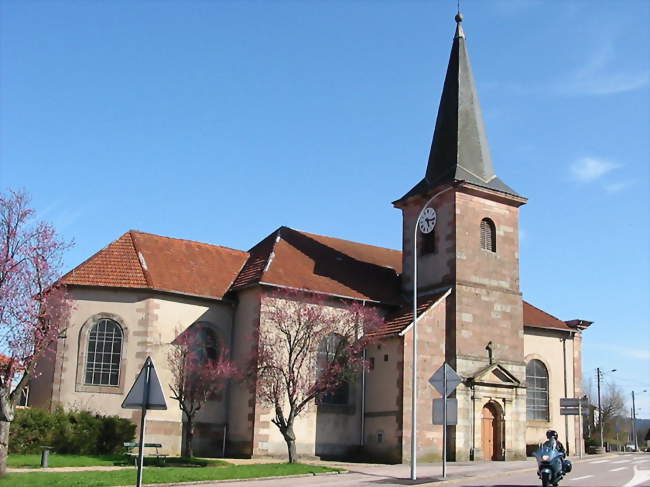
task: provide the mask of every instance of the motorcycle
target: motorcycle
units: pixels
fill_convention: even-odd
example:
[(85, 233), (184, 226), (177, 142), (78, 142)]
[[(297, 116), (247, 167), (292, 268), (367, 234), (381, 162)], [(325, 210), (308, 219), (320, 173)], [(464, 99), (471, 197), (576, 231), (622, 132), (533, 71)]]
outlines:
[(544, 445), (533, 454), (537, 457), (538, 467), (538, 476), (542, 482), (542, 487), (557, 487), (559, 482), (564, 477), (563, 460), (564, 455), (554, 448), (548, 445)]

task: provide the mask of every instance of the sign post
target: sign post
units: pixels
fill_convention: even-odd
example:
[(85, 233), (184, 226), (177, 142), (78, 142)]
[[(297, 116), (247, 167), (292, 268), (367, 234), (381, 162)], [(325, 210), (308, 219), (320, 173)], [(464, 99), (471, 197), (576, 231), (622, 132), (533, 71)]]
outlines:
[(121, 407), (125, 409), (141, 409), (141, 415), (139, 439), (138, 469), (137, 474), (136, 487), (141, 487), (142, 483), (144, 442), (145, 438), (145, 425), (146, 411), (149, 409), (162, 410), (166, 410), (167, 408), (162, 389), (154, 366), (151, 357), (147, 357), (143, 366), (129, 392), (123, 402)]
[(578, 430), (579, 438), (579, 445), (578, 450), (579, 454), (579, 458), (582, 458), (583, 443), (582, 432), (582, 424), (583, 420), (582, 416), (587, 415), (589, 411), (588, 406), (588, 400), (586, 396), (579, 398), (560, 398), (560, 414), (565, 416), (572, 415), (576, 415), (580, 417)]
[(447, 428), (448, 424), (447, 411), (447, 396), (453, 393), (462, 380), (453, 369), (445, 362), (433, 375), (429, 380), (430, 384), (442, 395), (442, 404), (443, 412), (442, 425), (443, 429), (442, 462), (442, 479), (446, 479), (447, 436)]

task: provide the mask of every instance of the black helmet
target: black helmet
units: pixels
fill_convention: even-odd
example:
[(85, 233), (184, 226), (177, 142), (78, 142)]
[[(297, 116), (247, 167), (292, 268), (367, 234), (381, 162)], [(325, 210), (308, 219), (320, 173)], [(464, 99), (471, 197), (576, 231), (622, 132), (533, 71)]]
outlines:
[(558, 435), (557, 431), (553, 430), (548, 430), (546, 433), (546, 438), (550, 440), (551, 438), (558, 439)]

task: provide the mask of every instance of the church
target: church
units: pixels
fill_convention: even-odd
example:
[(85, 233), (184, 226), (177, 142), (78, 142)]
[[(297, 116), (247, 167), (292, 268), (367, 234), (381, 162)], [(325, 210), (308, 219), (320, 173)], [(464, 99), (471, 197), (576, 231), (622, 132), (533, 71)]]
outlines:
[[(410, 460), (413, 361), (417, 359), (417, 456), (421, 462), (441, 459), (443, 427), (432, 423), (433, 401), (441, 396), (428, 380), (446, 361), (463, 380), (451, 396), (457, 400), (457, 423), (446, 428), (449, 460), (509, 460), (525, 458), (545, 437), (546, 430), (554, 428), (572, 456), (581, 447), (579, 418), (560, 415), (560, 397), (581, 397), (581, 335), (591, 322), (581, 319), (561, 320), (523, 299), (519, 279), (519, 210), (528, 200), (495, 174), (459, 13), (424, 178), (391, 204), (403, 213), (402, 250), (395, 250), (329, 237), (282, 226), (246, 251), (130, 230), (64, 276), (75, 306), (68, 326), (30, 386), (29, 406), (76, 408), (129, 418), (139, 425), (139, 411), (121, 409), (121, 403), (148, 355), (152, 357), (164, 389), (171, 380), (166, 358), (170, 345), (180, 331), (200, 327), (208, 346), (227, 348), (234, 362), (242, 363), (256, 349), (255, 331), (260, 329), (266, 291), (276, 289), (305, 290), (333, 301), (358, 302), (378, 308), (386, 320), (377, 333), (380, 340), (366, 351), (370, 366), (332, 400), (312, 405), (298, 417), (295, 427), (298, 455), (347, 458), (362, 457), (376, 461), (403, 462)], [(272, 413), (256, 396), (256, 384), (232, 381), (223, 393), (209, 402), (198, 415), (193, 446), (198, 456), (286, 456), (286, 443), (271, 421)], [(147, 441), (161, 443), (166, 454), (180, 454), (184, 423), (176, 402), (168, 398), (168, 409), (148, 413)], [(413, 278), (417, 277), (417, 355), (413, 355)], [(424, 207), (434, 209), (418, 219)]]

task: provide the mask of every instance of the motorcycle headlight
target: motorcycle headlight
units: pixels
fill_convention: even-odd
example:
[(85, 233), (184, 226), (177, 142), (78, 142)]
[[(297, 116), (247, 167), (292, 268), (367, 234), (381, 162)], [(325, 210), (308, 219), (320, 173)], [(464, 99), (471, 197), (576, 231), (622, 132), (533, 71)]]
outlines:
[(548, 455), (543, 455), (542, 458), (543, 461), (548, 461), (550, 460), (550, 456)]

